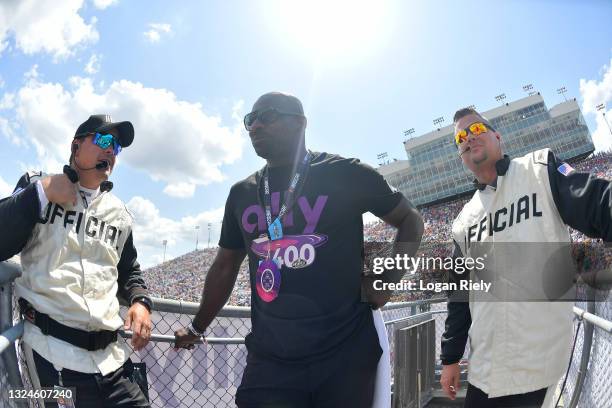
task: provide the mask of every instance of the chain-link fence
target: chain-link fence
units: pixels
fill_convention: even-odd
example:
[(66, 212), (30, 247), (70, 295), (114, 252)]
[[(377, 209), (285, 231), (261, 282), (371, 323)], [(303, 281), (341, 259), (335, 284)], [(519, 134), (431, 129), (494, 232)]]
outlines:
[(8, 379), (7, 370), (2, 360), (0, 358), (0, 408), (5, 408), (3, 407), (12, 408), (16, 408), (16, 404), (11, 400), (9, 398), (9, 383)]
[[(190, 351), (182, 349), (175, 351), (170, 343), (152, 341), (144, 350), (132, 354), (132, 361), (146, 363), (150, 399), (153, 407), (233, 407), (235, 393), (240, 381), (246, 362), (246, 350), (244, 344), (203, 344)], [(612, 376), (612, 367), (610, 360), (612, 353), (612, 335), (596, 327), (588, 371), (578, 407), (612, 408), (609, 381)], [(426, 310), (439, 311), (433, 315), (436, 322), (436, 367), (440, 366), (440, 337), (444, 330), (446, 303), (422, 302), (398, 305), (383, 311), (390, 343), (390, 352), (394, 353), (393, 322)], [(244, 338), (250, 330), (250, 319), (242, 317), (217, 317), (211, 325), (206, 336), (220, 338)], [(173, 335), (174, 331), (190, 323), (191, 315), (155, 311), (152, 316), (155, 334)], [(583, 337), (581, 332), (578, 338), (564, 394), (565, 407), (573, 394), (582, 352)], [(0, 365), (0, 407), (18, 407), (8, 399), (8, 384), (5, 371)], [(596, 302), (594, 313), (612, 321), (612, 305), (610, 297), (607, 302)], [(31, 388), (26, 366), (19, 352), (24, 387)], [(15, 323), (18, 318), (16, 304), (14, 304)], [(36, 401), (30, 400), (30, 406), (37, 407)], [(467, 348), (464, 357), (470, 356)], [(576, 305), (585, 309), (584, 304)], [(127, 310), (122, 307), (122, 315)], [(392, 353), (390, 361), (395, 361)]]
[[(612, 334), (598, 327), (594, 327), (589, 361), (588, 366), (584, 373), (585, 377), (577, 407), (582, 408), (612, 408), (612, 388), (610, 387), (612, 375)], [(564, 391), (559, 403), (559, 407), (567, 407), (574, 394), (577, 380), (579, 375), (584, 343), (585, 324), (576, 316), (573, 327), (574, 334), (580, 323), (579, 331), (567, 377), (562, 377), (558, 385), (555, 403), (559, 398), (559, 394)], [(594, 308), (593, 314), (612, 322), (612, 294), (605, 294), (599, 293), (595, 297), (599, 301), (593, 302)], [(436, 325), (436, 366), (440, 367), (441, 336), (444, 331), (446, 312), (434, 314)], [(432, 304), (431, 311), (446, 311), (446, 304)], [(586, 302), (577, 302), (576, 306), (586, 311), (587, 307)], [(470, 351), (468, 341), (463, 359), (468, 359)], [(566, 386), (562, 389), (564, 382)]]
[[(246, 362), (246, 349), (244, 344), (203, 344), (190, 351), (182, 349), (175, 351), (171, 343), (151, 342), (143, 351), (133, 353), (132, 361), (146, 363), (150, 399), (154, 407), (232, 407), (235, 393), (241, 379)], [(229, 318), (221, 317), (214, 320), (206, 335), (211, 337), (230, 338), (244, 338), (250, 330), (250, 318)], [(161, 312), (155, 312), (152, 319), (155, 333), (173, 335), (174, 331), (189, 324), (191, 317), (190, 315)]]
[[(131, 358), (135, 363), (144, 362), (146, 366), (150, 401), (153, 407), (233, 407), (235, 393), (241, 379), (246, 363), (246, 349), (244, 344), (203, 344), (190, 351), (182, 349), (175, 351), (171, 343), (151, 341), (145, 349), (132, 354)], [(211, 324), (205, 336), (219, 338), (243, 338), (250, 332), (251, 323), (249, 318), (239, 317), (218, 317)], [(151, 315), (155, 334), (164, 335), (173, 335), (174, 331), (189, 324), (192, 315), (156, 311)], [(382, 312), (385, 321), (400, 320), (429, 307), (426, 302), (417, 304), (397, 305)], [(0, 407), (17, 407), (13, 402), (9, 401), (7, 392), (9, 387), (6, 378), (0, 375)], [(19, 361), (25, 388), (32, 389), (23, 353), (19, 351)], [(393, 323), (387, 325), (390, 343), (393, 340)], [(17, 305), (14, 301), (13, 309), (14, 321), (19, 319)], [(32, 407), (39, 407), (37, 401), (31, 399), (28, 404)], [(123, 306), (120, 313), (124, 316), (127, 309)], [(394, 347), (391, 343), (391, 353)]]
[[(577, 407), (594, 408), (612, 408), (612, 334), (605, 331), (595, 326), (593, 330), (593, 336), (588, 367)], [(584, 321), (576, 343), (565, 392), (563, 397), (567, 405), (575, 391), (576, 380), (579, 375), (584, 342)], [(606, 300), (594, 302), (594, 314), (612, 322), (612, 294), (607, 294), (603, 296), (600, 294), (595, 297)], [(586, 302), (578, 302), (577, 306), (587, 311)], [(578, 321), (574, 325), (576, 329)]]

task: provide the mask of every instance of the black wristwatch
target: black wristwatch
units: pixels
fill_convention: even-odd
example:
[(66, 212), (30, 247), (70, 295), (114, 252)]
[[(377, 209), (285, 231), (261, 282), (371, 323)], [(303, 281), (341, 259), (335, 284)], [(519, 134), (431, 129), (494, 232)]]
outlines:
[(152, 311), (153, 306), (152, 302), (148, 297), (144, 296), (138, 296), (132, 301), (132, 305), (137, 302), (143, 304), (148, 310), (150, 314)]

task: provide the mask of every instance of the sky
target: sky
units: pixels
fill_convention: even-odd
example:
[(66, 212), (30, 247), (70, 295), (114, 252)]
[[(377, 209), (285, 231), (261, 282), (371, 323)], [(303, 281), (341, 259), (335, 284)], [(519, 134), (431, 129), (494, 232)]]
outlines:
[[(125, 202), (135, 218), (134, 239), (144, 268), (163, 261), (163, 240), (167, 240), (166, 260), (195, 249), (209, 246), (209, 223), (211, 247), (217, 243), (224, 206), (230, 187), (265, 164), (254, 152), (241, 120), (261, 94), (271, 91), (291, 92), (302, 100), (308, 117), (307, 148), (358, 158), (376, 167), (378, 153), (387, 152), (389, 159), (405, 159), (404, 130), (414, 128), (416, 136), (434, 130), (433, 119), (443, 117), (447, 126), (458, 108), (471, 105), (484, 111), (496, 107), (495, 96), (504, 93), (508, 102), (526, 96), (522, 86), (530, 84), (542, 94), (549, 109), (566, 98), (577, 98), (598, 151), (612, 148), (612, 136), (602, 113), (612, 120), (612, 2), (601, 0), (450, 1), (268, 0), (237, 1), (83, 0), (1, 0), (0, 5), (0, 198), (10, 195), (19, 177), (28, 169), (57, 173), (68, 159), (70, 143), (77, 126), (93, 113), (110, 113), (115, 120), (130, 120), (135, 126), (135, 143), (121, 153), (112, 177), (115, 194)], [(564, 96), (556, 92), (561, 86), (568, 90)]]

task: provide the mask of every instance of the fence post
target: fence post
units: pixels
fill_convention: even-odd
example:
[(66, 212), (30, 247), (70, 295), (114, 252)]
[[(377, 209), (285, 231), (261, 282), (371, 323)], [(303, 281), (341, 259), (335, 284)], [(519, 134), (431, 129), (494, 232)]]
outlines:
[[(12, 281), (17, 277), (21, 275), (21, 270), (19, 266), (15, 264), (6, 262), (0, 262), (0, 334), (13, 327)], [(23, 384), (20, 373), (15, 345), (11, 344), (0, 356), (2, 359), (2, 363), (6, 370), (9, 384), (13, 389), (23, 389)], [(15, 400), (17, 406), (28, 406), (23, 400)]]

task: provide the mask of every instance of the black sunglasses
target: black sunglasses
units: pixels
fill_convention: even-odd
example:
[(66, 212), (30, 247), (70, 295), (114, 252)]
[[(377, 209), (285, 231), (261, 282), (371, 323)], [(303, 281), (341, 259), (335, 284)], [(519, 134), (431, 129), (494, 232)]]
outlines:
[(285, 112), (279, 110), (275, 108), (269, 108), (259, 111), (254, 111), (247, 114), (244, 118), (244, 125), (247, 131), (251, 131), (252, 127), (256, 120), (259, 120), (260, 123), (264, 125), (268, 125), (276, 121), (282, 115), (296, 116), (300, 117), (304, 117), (304, 115), (299, 113)]

